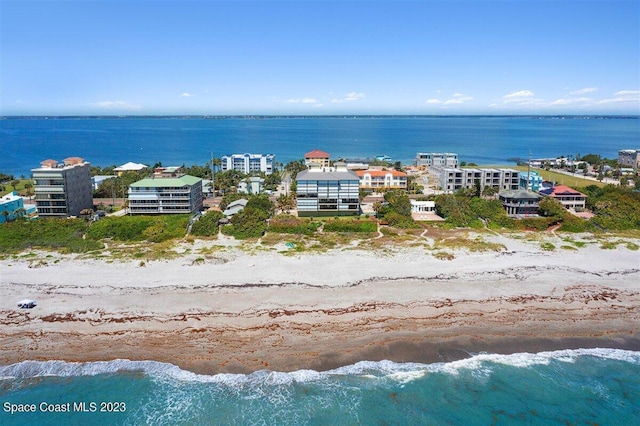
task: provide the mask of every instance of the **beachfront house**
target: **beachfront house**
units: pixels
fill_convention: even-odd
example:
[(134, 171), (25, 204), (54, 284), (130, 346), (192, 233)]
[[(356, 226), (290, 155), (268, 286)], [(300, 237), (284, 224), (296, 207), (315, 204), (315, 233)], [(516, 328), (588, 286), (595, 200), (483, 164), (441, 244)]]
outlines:
[(385, 189), (396, 189), (407, 190), (407, 174), (396, 170), (377, 170), (369, 169), (367, 170), (357, 170), (355, 172), (359, 179), (360, 183), (360, 189), (377, 191)]
[(297, 174), (296, 181), (297, 208), (298, 216), (335, 216), (356, 215), (360, 214), (359, 193), (359, 180), (358, 175), (344, 166), (326, 167), (313, 166)]
[(143, 179), (130, 185), (128, 193), (129, 209), (129, 214), (168, 214), (191, 213), (202, 210), (203, 204), (202, 179), (197, 177), (186, 175), (175, 177), (152, 177)]
[(79, 157), (68, 157), (61, 164), (54, 160), (46, 160), (42, 162), (40, 167), (31, 170), (34, 182), (35, 201), (38, 215), (44, 217), (63, 217), (78, 216), (83, 209), (93, 209), (93, 190), (90, 167), (90, 163)]
[(229, 219), (241, 211), (245, 208), (249, 200), (242, 198), (229, 203), (223, 213), (224, 216), (228, 219)]
[(542, 197), (539, 195), (523, 189), (513, 190), (503, 191), (499, 193), (499, 199), (505, 209), (508, 216), (514, 218), (534, 217), (538, 215), (539, 204)]
[(304, 158), (306, 167), (311, 167), (312, 165), (316, 165), (320, 167), (330, 167), (330, 157), (329, 153), (316, 149), (315, 149), (305, 154)]
[(410, 199), (411, 209), (411, 213), (435, 213), (436, 209), (435, 201), (430, 201), (418, 200)]
[(564, 185), (556, 185), (539, 191), (540, 195), (552, 197), (559, 201), (567, 209), (577, 212), (581, 212), (585, 210), (587, 196), (574, 189)]
[(272, 174), (274, 170), (274, 162), (275, 156), (271, 154), (257, 154), (245, 153), (243, 154), (234, 154), (227, 156), (223, 156), (221, 159), (221, 167), (222, 171), (234, 170), (245, 174), (249, 174), (258, 172), (262, 172), (268, 175)]

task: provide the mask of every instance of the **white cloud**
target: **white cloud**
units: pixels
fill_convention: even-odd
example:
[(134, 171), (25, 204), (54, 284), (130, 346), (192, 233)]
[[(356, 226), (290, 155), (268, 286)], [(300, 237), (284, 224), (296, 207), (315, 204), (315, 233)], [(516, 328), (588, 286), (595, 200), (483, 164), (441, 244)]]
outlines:
[(583, 97), (581, 98), (561, 98), (554, 101), (549, 104), (552, 106), (561, 105), (565, 105), (586, 104), (591, 103), (594, 99)]
[(573, 95), (582, 95), (590, 93), (597, 92), (598, 90), (598, 88), (592, 87), (588, 87), (590, 88), (585, 88), (577, 90), (572, 91), (568, 94)]
[(340, 99), (332, 99), (331, 103), (339, 103), (355, 101), (362, 99), (363, 99), (367, 96), (363, 93), (359, 92), (350, 92), (344, 97)]
[(503, 96), (504, 101), (515, 100), (521, 100), (525, 98), (531, 98), (535, 96), (534, 93), (528, 90), (523, 90), (515, 92)]
[(450, 105), (463, 104), (474, 99), (473, 97), (469, 96), (459, 93), (453, 93), (450, 98), (445, 100), (441, 100), (436, 98), (428, 99), (426, 100), (426, 104), (435, 105)]
[(367, 96), (363, 93), (351, 92), (343, 99), (346, 101), (353, 101), (365, 98)]
[(640, 91), (635, 90), (623, 90), (614, 93), (614, 96), (627, 97), (638, 98), (639, 95), (640, 97)]
[(292, 98), (294, 99), (289, 99), (286, 101), (287, 103), (300, 104), (317, 104), (317, 100), (314, 98)]
[(183, 93), (179, 96), (184, 97), (192, 97), (196, 95), (186, 92)]
[(623, 90), (614, 93), (612, 98), (600, 100), (598, 103), (601, 104), (619, 104), (640, 103), (640, 91), (634, 90)]
[(99, 102), (92, 103), (89, 105), (100, 109), (117, 110), (137, 110), (142, 108), (141, 105), (133, 104), (128, 102), (122, 101), (101, 101)]

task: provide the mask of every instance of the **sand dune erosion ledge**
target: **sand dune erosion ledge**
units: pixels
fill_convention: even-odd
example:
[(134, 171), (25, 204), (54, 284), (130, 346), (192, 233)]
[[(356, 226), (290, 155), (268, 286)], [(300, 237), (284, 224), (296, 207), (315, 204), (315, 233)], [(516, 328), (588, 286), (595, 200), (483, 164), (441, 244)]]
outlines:
[[(622, 247), (610, 251), (588, 246), (577, 251), (549, 252), (513, 239), (502, 252), (467, 253), (460, 250), (452, 261), (437, 260), (420, 249), (399, 249), (385, 257), (376, 252), (352, 250), (290, 257), (275, 253), (247, 254), (234, 249), (225, 252), (224, 259), (196, 264), (189, 257), (149, 263), (142, 267), (136, 262), (110, 263), (94, 260), (65, 259), (44, 267), (32, 268), (27, 261), (5, 260), (0, 263), (0, 285), (3, 296), (0, 306), (0, 365), (29, 360), (90, 361), (120, 359), (166, 361), (200, 373), (247, 372), (263, 369), (288, 371), (306, 368), (323, 370), (363, 360), (382, 360), (429, 362), (452, 360), (480, 351), (505, 353), (585, 347), (614, 347), (640, 350), (640, 254)], [(40, 303), (34, 310), (15, 310), (15, 302), (25, 297), (36, 298)]]

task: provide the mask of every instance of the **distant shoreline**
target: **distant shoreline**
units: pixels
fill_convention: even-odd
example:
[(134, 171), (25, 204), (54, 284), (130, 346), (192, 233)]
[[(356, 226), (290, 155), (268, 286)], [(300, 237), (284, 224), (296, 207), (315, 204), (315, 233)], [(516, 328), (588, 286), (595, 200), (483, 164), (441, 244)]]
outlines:
[(497, 118), (568, 119), (640, 119), (640, 115), (625, 114), (621, 115), (613, 114), (590, 114), (586, 115), (572, 114), (555, 114), (549, 115), (525, 114), (521, 115), (515, 114), (498, 114), (494, 115), (488, 114), (462, 114), (458, 115), (416, 114), (350, 114), (328, 115), (284, 115), (254, 114), (222, 115), (174, 115), (170, 114), (164, 115), (48, 115), (16, 115), (0, 116), (0, 119), (223, 119), (291, 119), (322, 118), (338, 119), (381, 118)]

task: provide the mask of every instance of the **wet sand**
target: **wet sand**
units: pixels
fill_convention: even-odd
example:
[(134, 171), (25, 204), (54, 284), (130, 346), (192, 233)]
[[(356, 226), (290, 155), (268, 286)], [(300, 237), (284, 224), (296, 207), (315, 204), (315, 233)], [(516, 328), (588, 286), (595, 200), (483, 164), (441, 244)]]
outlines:
[[(417, 249), (404, 249), (385, 256), (354, 250), (290, 257), (274, 253), (250, 255), (235, 250), (197, 266), (187, 257), (140, 266), (134, 262), (115, 263), (93, 260), (64, 259), (38, 268), (24, 260), (1, 261), (0, 364), (5, 365), (25, 360), (93, 361), (119, 359), (163, 361), (200, 373), (249, 372), (264, 369), (287, 371), (302, 369), (326, 370), (364, 360), (391, 360), (399, 362), (435, 362), (455, 360), (479, 352), (509, 353), (599, 347), (640, 350), (640, 254), (622, 247), (611, 251), (590, 247), (571, 252), (549, 253), (520, 241), (513, 241), (501, 252), (470, 253), (458, 252), (452, 261), (439, 260)], [(25, 297), (38, 299), (38, 306), (32, 310), (15, 310), (15, 302)]]

